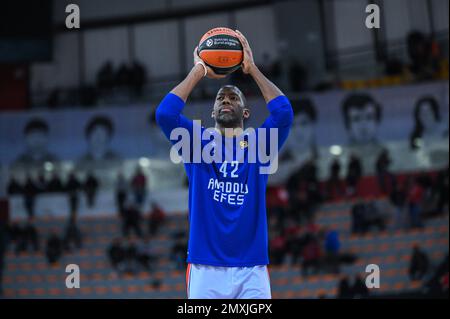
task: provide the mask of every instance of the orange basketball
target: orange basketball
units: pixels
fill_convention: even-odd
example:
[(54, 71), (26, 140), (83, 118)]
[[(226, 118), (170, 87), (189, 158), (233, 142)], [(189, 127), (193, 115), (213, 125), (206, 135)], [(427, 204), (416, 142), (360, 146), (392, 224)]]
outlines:
[(227, 74), (231, 73), (240, 67), (243, 59), (243, 50), (242, 45), (237, 37), (235, 32), (231, 29), (223, 27), (219, 27), (210, 30), (201, 37), (198, 47), (198, 54), (201, 59), (218, 74)]

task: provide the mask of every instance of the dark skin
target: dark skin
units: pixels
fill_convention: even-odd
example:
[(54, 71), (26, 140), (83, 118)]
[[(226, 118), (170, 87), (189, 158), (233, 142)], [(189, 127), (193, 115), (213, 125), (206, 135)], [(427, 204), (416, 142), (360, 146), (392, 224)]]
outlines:
[(224, 86), (217, 93), (211, 117), (217, 122), (215, 127), (223, 133), (225, 128), (239, 128), (243, 129), (245, 119), (249, 118), (250, 112), (247, 107), (246, 109), (245, 100), (241, 91), (236, 86)]

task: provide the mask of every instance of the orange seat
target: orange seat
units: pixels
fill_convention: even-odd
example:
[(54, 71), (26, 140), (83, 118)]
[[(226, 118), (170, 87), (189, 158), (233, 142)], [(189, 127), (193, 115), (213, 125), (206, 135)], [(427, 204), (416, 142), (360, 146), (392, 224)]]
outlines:
[(116, 294), (124, 293), (123, 292), (123, 288), (119, 286), (114, 286), (112, 287), (111, 288), (111, 292), (115, 293)]
[(22, 289), (18, 289), (18, 295), (21, 296), (26, 296), (30, 295), (30, 290), (26, 288), (20, 288)]
[(57, 288), (53, 288), (49, 289), (49, 294), (53, 296), (56, 296), (61, 294), (61, 289)]
[(92, 288), (90, 287), (81, 287), (80, 290), (82, 294), (91, 294), (92, 292)]
[(41, 296), (45, 295), (46, 291), (45, 289), (41, 288), (36, 288), (33, 290), (33, 294), (37, 296)]
[(178, 283), (180, 284), (176, 284), (175, 287), (175, 291), (179, 291), (177, 292), (184, 291), (186, 289), (185, 284), (184, 284)]
[(109, 288), (105, 287), (101, 286), (102, 287), (97, 287), (94, 289), (96, 294), (101, 295), (103, 295), (107, 293), (108, 289)]
[(402, 290), (406, 288), (406, 284), (403, 282), (397, 282), (399, 283), (395, 283), (393, 287), (396, 290)]
[(4, 290), (5, 297), (10, 298), (11, 298), (15, 297), (15, 293), (14, 289), (8, 288)]
[(140, 287), (136, 285), (131, 285), (133, 286), (128, 286), (127, 289), (128, 292), (131, 293), (135, 293), (139, 291), (140, 289)]

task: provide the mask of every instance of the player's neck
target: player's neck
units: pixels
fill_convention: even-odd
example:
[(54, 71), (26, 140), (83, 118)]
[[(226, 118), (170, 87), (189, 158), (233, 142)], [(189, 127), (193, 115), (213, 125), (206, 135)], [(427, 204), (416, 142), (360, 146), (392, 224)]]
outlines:
[(233, 127), (223, 127), (220, 125), (216, 123), (215, 128), (222, 135), (226, 137), (232, 137), (239, 136), (243, 131), (243, 124), (242, 122), (239, 126)]

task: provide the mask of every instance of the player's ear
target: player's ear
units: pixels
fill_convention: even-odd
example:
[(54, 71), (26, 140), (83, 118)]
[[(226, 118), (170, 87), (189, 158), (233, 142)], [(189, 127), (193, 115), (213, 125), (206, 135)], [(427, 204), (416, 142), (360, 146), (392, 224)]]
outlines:
[(250, 110), (246, 108), (244, 108), (243, 114), (243, 118), (246, 119), (248, 119), (250, 116)]
[(215, 119), (214, 118), (214, 109), (211, 114), (211, 118)]

